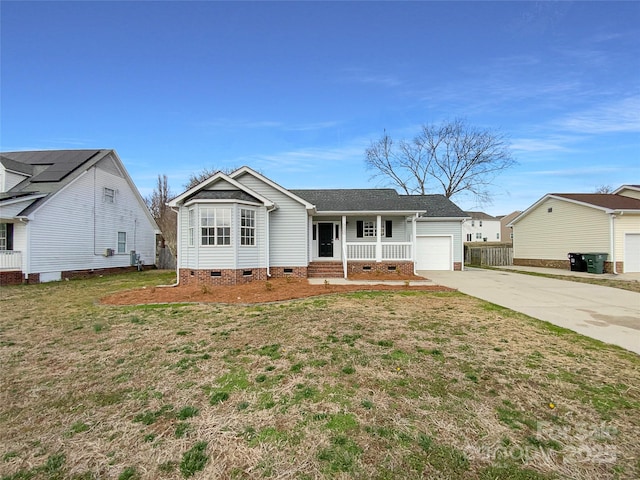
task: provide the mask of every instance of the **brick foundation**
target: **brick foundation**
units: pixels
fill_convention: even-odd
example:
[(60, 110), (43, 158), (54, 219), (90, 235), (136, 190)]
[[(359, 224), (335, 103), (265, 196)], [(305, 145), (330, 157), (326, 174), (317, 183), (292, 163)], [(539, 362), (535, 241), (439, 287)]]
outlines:
[[(527, 266), (532, 267), (553, 268), (565, 270), (571, 270), (571, 265), (569, 260), (532, 259), (513, 258), (513, 266)], [(604, 273), (613, 273), (613, 262), (604, 262)], [(616, 269), (617, 273), (623, 273), (624, 262), (616, 262)]]
[(253, 268), (251, 269), (214, 269), (210, 270), (184, 269), (179, 269), (179, 279), (181, 285), (210, 285), (214, 286), (229, 285), (234, 285), (246, 283), (257, 280), (266, 280), (267, 276), (266, 269), (262, 268)]
[[(77, 270), (71, 271), (65, 271), (61, 272), (61, 277), (63, 280), (82, 279), (86, 279), (112, 274), (119, 274), (137, 271), (137, 267), (133, 266), (129, 266), (125, 267), (117, 267), (98, 269)], [(39, 278), (37, 282), (28, 281), (31, 283), (39, 283)], [(150, 268), (148, 265), (146, 269)]]
[(454, 271), (461, 271), (462, 269), (462, 262), (454, 262), (453, 267)]
[(568, 260), (533, 259), (513, 258), (513, 266), (527, 266), (531, 267), (554, 268), (559, 269), (570, 270), (570, 261)]
[(16, 285), (20, 285), (24, 282), (23, 278), (24, 278), (22, 271), (2, 271), (0, 274), (0, 286)]
[(383, 274), (396, 273), (404, 275), (414, 275), (414, 263), (409, 261), (395, 262), (351, 262), (348, 262), (347, 269), (348, 275), (363, 274), (369, 274), (373, 276), (377, 274)]
[(294, 277), (297, 278), (307, 278), (308, 274), (307, 275), (308, 270), (307, 267), (283, 267), (270, 267), (270, 274), (272, 278)]

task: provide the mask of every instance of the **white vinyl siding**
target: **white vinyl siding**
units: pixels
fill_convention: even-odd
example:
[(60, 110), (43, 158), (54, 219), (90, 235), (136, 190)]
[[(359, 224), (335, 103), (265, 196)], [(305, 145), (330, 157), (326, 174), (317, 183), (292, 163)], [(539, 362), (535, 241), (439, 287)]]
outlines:
[(305, 206), (257, 178), (247, 173), (235, 179), (250, 189), (274, 202), (278, 207), (269, 214), (269, 240), (270, 266), (306, 266), (308, 262), (308, 216)]
[(35, 201), (31, 199), (32, 200), (13, 203), (7, 204), (9, 205), (4, 205), (0, 207), (0, 219), (4, 219), (9, 220), (16, 216), (32, 203)]
[[(255, 214), (255, 245), (242, 245), (240, 235), (238, 235), (238, 258), (237, 269), (261, 268), (266, 267), (265, 232), (265, 228), (266, 208), (263, 207), (253, 210)], [(241, 217), (241, 212), (244, 208), (240, 204), (237, 215), (238, 221), (237, 225), (240, 225)]]
[[(381, 215), (381, 242), (406, 242), (411, 241), (411, 224), (405, 216), (393, 217), (386, 215)], [(377, 224), (376, 216), (347, 216), (347, 242), (376, 242), (376, 235), (357, 237), (357, 221), (372, 222), (374, 227), (374, 232)], [(385, 237), (385, 225), (387, 221), (392, 221), (392, 237)], [(316, 217), (316, 219), (324, 221), (324, 217)]]
[(23, 181), (29, 176), (25, 175), (21, 175), (13, 172), (6, 171), (5, 169), (4, 174), (4, 179), (3, 181), (4, 185), (0, 184), (0, 189), (5, 192), (9, 190)]
[(610, 234), (609, 216), (601, 210), (556, 199), (550, 198), (540, 204), (514, 225), (514, 258), (533, 259), (567, 260), (567, 253), (601, 252), (609, 254)]
[[(130, 249), (139, 253), (144, 264), (151, 265), (155, 263), (155, 233), (145, 210), (138, 197), (124, 178), (113, 175), (100, 169), (91, 169), (76, 179), (53, 196), (40, 208), (35, 212), (33, 220), (29, 222), (29, 264), (27, 268), (29, 273), (53, 272), (129, 266), (130, 261), (128, 256), (118, 255), (110, 257), (103, 256), (106, 248), (117, 250), (117, 231), (126, 232)], [(116, 204), (103, 204), (103, 190), (106, 185), (118, 191)]]

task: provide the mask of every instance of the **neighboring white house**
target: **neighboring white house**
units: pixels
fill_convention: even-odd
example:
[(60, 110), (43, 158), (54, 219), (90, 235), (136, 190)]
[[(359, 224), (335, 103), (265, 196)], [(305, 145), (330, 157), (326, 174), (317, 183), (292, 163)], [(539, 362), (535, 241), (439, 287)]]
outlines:
[(118, 156), (114, 150), (54, 150), (46, 151), (0, 152), (0, 280), (2, 284), (27, 282), (34, 283), (58, 280), (85, 273), (106, 272), (136, 265), (138, 261), (145, 265), (153, 265), (155, 261), (156, 235), (159, 230), (143, 200)]
[(501, 242), (501, 227), (500, 220), (483, 212), (467, 211), (466, 215), (471, 218), (463, 223), (464, 242)]
[(353, 273), (389, 271), (413, 273), (417, 270), (461, 270), (463, 261), (462, 222), (467, 215), (443, 195), (400, 195), (393, 189), (288, 190), (247, 167), (243, 167), (228, 175), (220, 172), (170, 201), (168, 205), (178, 211), (178, 276), (181, 283), (231, 284), (253, 280), (290, 275), (299, 277), (318, 276), (344, 277)]
[(611, 194), (547, 194), (526, 210), (511, 223), (514, 235), (514, 265), (540, 266), (570, 269), (569, 253), (606, 253), (605, 271), (616, 273), (640, 272), (640, 185), (624, 185)]

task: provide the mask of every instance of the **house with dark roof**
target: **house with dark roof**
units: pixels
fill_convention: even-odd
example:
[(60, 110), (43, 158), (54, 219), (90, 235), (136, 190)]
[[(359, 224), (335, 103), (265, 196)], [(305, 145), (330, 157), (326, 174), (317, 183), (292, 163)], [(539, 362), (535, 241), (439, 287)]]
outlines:
[(567, 254), (604, 253), (607, 257), (604, 264), (604, 271), (611, 273), (640, 272), (640, 185), (623, 185), (611, 194), (558, 193), (547, 194), (515, 218), (510, 225), (513, 229), (514, 265), (537, 266), (570, 269), (572, 264)]
[(467, 215), (443, 195), (401, 195), (392, 189), (330, 189), (314, 190), (286, 189), (248, 167), (243, 167), (229, 174), (219, 172), (168, 202), (178, 212), (178, 274), (180, 283), (219, 284), (232, 284), (273, 277), (344, 277), (357, 273), (394, 272), (412, 274), (419, 270), (461, 270), (463, 266), (462, 223)]
[(500, 220), (483, 212), (475, 211), (466, 211), (466, 215), (471, 218), (463, 224), (463, 231), (465, 242), (501, 242), (501, 235)]
[(45, 282), (86, 274), (121, 270), (133, 266), (155, 264), (155, 235), (160, 231), (115, 150), (97, 150), (61, 150), (6, 152), (0, 153), (0, 284)]

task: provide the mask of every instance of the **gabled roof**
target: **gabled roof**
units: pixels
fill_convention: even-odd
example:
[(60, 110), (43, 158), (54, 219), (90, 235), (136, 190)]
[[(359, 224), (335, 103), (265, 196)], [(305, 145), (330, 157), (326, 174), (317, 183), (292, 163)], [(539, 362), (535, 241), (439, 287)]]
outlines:
[(236, 200), (257, 203), (261, 203), (259, 199), (241, 190), (201, 190), (189, 198), (191, 199), (220, 200)]
[(494, 221), (499, 219), (483, 212), (475, 211), (465, 211), (466, 215), (470, 217), (474, 220), (492, 220)]
[(551, 196), (563, 198), (594, 206), (600, 207), (613, 210), (631, 210), (640, 209), (640, 200), (634, 198), (621, 195), (611, 194), (571, 194), (555, 193)]
[(552, 193), (544, 196), (523, 212), (511, 222), (508, 226), (512, 226), (521, 220), (538, 207), (542, 203), (548, 199), (552, 198), (600, 210), (607, 214), (621, 212), (640, 213), (640, 200), (622, 195), (614, 194), (593, 194), (571, 193)]
[[(270, 200), (237, 181), (230, 176), (218, 170), (215, 174), (169, 201), (168, 204), (171, 207), (176, 207), (192, 200), (202, 199), (217, 200), (225, 199), (230, 200), (234, 199), (239, 200), (241, 196), (250, 200), (247, 201), (263, 203), (266, 207), (273, 207), (274, 203)], [(217, 190), (225, 193), (215, 193), (216, 190), (207, 190), (206, 188), (220, 181), (224, 181), (236, 188), (238, 190)], [(243, 192), (246, 197), (238, 193), (233, 192)]]
[(31, 151), (0, 152), (0, 161), (5, 169), (21, 173), (27, 175), (25, 179), (7, 191), (0, 194), (0, 204), (6, 204), (13, 201), (17, 198), (32, 199), (34, 200), (16, 216), (23, 217), (28, 216), (48, 201), (67, 185), (105, 158), (110, 155), (121, 170), (124, 178), (142, 206), (152, 226), (158, 231), (159, 230), (144, 201), (115, 151), (111, 149), (93, 149), (91, 150), (53, 150)]

